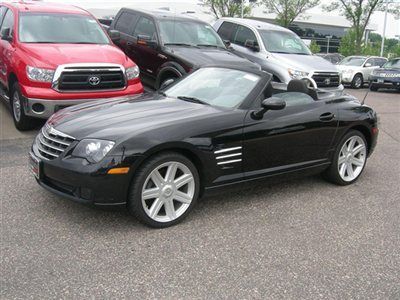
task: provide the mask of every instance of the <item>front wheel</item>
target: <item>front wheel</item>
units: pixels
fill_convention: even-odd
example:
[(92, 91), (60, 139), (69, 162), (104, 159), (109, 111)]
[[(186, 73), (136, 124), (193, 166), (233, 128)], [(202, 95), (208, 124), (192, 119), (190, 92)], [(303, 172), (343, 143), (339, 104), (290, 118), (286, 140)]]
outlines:
[(378, 91), (378, 87), (372, 84), (370, 84), (370, 90), (373, 91)]
[(11, 108), (13, 120), (16, 128), (20, 131), (24, 131), (33, 129), (36, 125), (35, 120), (25, 115), (25, 112), (23, 106), (25, 100), (21, 92), (18, 82), (16, 82), (13, 86), (11, 93)]
[(351, 83), (351, 87), (357, 89), (361, 88), (362, 86), (363, 88), (364, 81), (363, 83), (363, 78), (361, 74), (356, 74), (353, 79)]
[(324, 176), (327, 180), (339, 185), (349, 185), (357, 180), (363, 171), (367, 160), (367, 144), (364, 136), (360, 131), (352, 130), (343, 137), (336, 150), (334, 156), (331, 166), (325, 171)]
[(168, 152), (153, 157), (142, 166), (134, 178), (131, 187), (128, 203), (128, 207), (135, 217), (145, 224), (152, 227), (158, 228), (162, 228), (170, 226), (180, 222), (191, 210), (197, 201), (199, 195), (200, 183), (198, 172), (195, 166), (189, 159), (182, 155), (174, 152)]

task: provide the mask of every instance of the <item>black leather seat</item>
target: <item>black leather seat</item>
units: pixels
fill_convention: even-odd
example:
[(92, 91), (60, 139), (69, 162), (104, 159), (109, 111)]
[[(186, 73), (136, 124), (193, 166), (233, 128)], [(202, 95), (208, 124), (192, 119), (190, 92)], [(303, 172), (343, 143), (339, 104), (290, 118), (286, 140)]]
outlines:
[(310, 96), (315, 100), (318, 100), (318, 96), (316, 91), (312, 89), (309, 88), (307, 84), (304, 80), (294, 79), (288, 83), (287, 90), (289, 92), (297, 92), (304, 93)]

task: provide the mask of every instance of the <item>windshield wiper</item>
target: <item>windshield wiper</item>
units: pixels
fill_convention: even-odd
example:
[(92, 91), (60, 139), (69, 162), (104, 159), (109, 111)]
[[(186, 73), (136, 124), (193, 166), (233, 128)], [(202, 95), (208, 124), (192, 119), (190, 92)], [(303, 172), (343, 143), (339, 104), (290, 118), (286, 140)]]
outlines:
[(177, 99), (178, 99), (190, 102), (197, 103), (205, 105), (210, 105), (210, 104), (204, 101), (194, 97), (184, 96), (178, 96)]
[(198, 48), (196, 45), (187, 43), (166, 43), (163, 45), (167, 46), (168, 45), (183, 46), (190, 47), (194, 47)]
[(205, 47), (220, 48), (224, 48), (222, 47), (217, 45), (207, 44), (197, 44), (196, 46), (201, 47)]

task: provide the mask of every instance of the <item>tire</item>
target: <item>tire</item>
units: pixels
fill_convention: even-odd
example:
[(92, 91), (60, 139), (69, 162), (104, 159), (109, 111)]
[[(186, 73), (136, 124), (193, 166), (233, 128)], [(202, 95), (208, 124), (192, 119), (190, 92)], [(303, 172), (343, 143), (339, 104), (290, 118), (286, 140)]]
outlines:
[(167, 77), (162, 79), (161, 81), (160, 79), (159, 87), (158, 85), (157, 89), (160, 89), (166, 81), (170, 80), (171, 79), (177, 80), (180, 77), (172, 75), (168, 75)]
[[(334, 155), (332, 163), (328, 169), (323, 174), (324, 178), (333, 183), (343, 186), (351, 184), (358, 180), (364, 169), (367, 161), (368, 148), (366, 140), (364, 136), (361, 132), (355, 130), (351, 130), (346, 134), (345, 134), (338, 145)], [(350, 144), (354, 140), (354, 144)], [(351, 151), (348, 151), (349, 147)], [(353, 145), (353, 148), (350, 146)]]
[(36, 124), (36, 120), (32, 118), (25, 115), (24, 107), (24, 103), (25, 99), (22, 94), (19, 85), (17, 81), (13, 86), (11, 92), (10, 102), (12, 115), (15, 126), (19, 131), (26, 131), (35, 128)]
[[(165, 152), (152, 157), (140, 167), (131, 184), (128, 200), (128, 207), (131, 213), (141, 222), (151, 227), (158, 228), (165, 228), (176, 224), (182, 221), (190, 212), (196, 203), (199, 196), (200, 186), (200, 180), (198, 171), (194, 164), (187, 158), (179, 153), (171, 152)], [(180, 186), (175, 185), (173, 182), (179, 182)], [(173, 175), (169, 176), (171, 170)]]
[(357, 89), (362, 88), (364, 84), (363, 80), (363, 76), (360, 74), (356, 74), (353, 78), (352, 82), (351, 83), (351, 87), (355, 89)]
[(378, 91), (378, 87), (374, 86), (376, 85), (370, 84), (370, 88), (369, 86), (371, 92), (372, 91), (376, 91), (374, 92)]

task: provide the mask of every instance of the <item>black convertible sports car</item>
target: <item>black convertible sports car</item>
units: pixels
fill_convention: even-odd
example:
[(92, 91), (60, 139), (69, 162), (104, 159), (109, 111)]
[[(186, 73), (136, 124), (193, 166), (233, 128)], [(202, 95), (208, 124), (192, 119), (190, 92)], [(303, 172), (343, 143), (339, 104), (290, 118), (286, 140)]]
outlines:
[(331, 181), (340, 185), (347, 185), (358, 179), (365, 166), (367, 158), (373, 151), (377, 141), (377, 115), (372, 109), (359, 103), (355, 98), (345, 95), (339, 98), (317, 99), (316, 93), (302, 80), (292, 80), (285, 92), (274, 90), (271, 84), (271, 75), (255, 70), (210, 66), (198, 70), (167, 87), (161, 92), (148, 96), (144, 95), (128, 100), (88, 103), (61, 110), (50, 118), (34, 142), (30, 154), (30, 164), (39, 184), (48, 190), (80, 202), (102, 205), (126, 204), (133, 214), (143, 222), (154, 227), (166, 227), (181, 221), (190, 211), (200, 195), (205, 192), (258, 179), (291, 174), (308, 174), (322, 172)]

